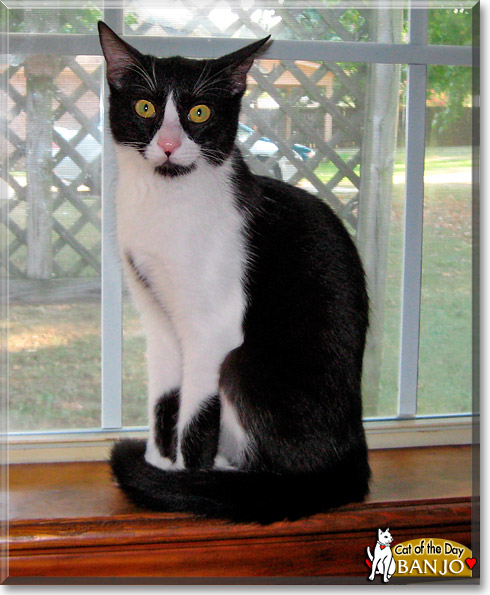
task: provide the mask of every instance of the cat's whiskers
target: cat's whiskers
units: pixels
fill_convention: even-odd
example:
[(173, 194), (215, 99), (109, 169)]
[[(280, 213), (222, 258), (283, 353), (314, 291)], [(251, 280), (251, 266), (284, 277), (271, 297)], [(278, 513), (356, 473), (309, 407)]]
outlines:
[(224, 75), (223, 70), (221, 70), (210, 77), (204, 80), (199, 87), (200, 88), (195, 89), (194, 94), (200, 94), (204, 93), (207, 89), (220, 83), (223, 81), (226, 81), (226, 77), (222, 75)]
[(200, 150), (201, 154), (204, 158), (208, 157), (212, 160), (216, 160), (221, 161), (226, 157), (225, 153), (219, 150), (200, 146)]
[(205, 62), (202, 70), (193, 88), (192, 93), (194, 94), (198, 94), (199, 85), (200, 85), (204, 78), (205, 74), (209, 67), (209, 63)]
[(158, 87), (157, 82), (155, 68), (156, 61), (156, 57), (152, 57), (152, 69), (153, 79), (155, 87)]
[(128, 70), (132, 70), (136, 73), (141, 75), (144, 80), (148, 83), (149, 90), (155, 93), (157, 92), (156, 82), (152, 80), (150, 76), (143, 68), (143, 67), (135, 62), (131, 62), (128, 66)]
[(140, 89), (145, 92), (147, 93), (150, 91), (148, 87), (149, 86), (147, 86), (140, 84), (132, 84), (131, 87), (133, 89)]
[(220, 87), (216, 86), (224, 79), (218, 79), (218, 80), (203, 84), (203, 85), (198, 91), (195, 95), (201, 95), (207, 93), (212, 93), (212, 91), (220, 90), (225, 91), (229, 89), (225, 87)]

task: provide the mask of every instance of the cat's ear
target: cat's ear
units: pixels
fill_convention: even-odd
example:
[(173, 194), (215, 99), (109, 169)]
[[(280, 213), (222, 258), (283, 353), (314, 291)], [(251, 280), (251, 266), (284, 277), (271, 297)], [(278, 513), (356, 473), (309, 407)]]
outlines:
[(115, 88), (120, 88), (122, 78), (129, 68), (139, 63), (142, 54), (124, 41), (109, 27), (103, 21), (99, 21), (98, 26), (100, 41), (103, 53), (106, 60), (107, 66), (106, 70), (108, 83)]
[(378, 538), (381, 538), (382, 534), (383, 536), (383, 531), (380, 529), (378, 529)]
[(270, 35), (265, 38), (244, 47), (232, 53), (226, 55), (216, 60), (225, 70), (229, 72), (232, 93), (236, 94), (244, 92), (246, 88), (246, 84), (247, 74), (256, 58), (265, 51), (271, 42), (269, 42), (271, 36)]

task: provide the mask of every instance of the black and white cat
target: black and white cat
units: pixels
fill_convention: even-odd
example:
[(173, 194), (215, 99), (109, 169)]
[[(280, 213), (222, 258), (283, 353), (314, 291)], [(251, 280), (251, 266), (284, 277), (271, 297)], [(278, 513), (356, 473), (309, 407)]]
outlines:
[(194, 60), (177, 57), (162, 59), (142, 54), (122, 40), (103, 23), (99, 23), (100, 40), (106, 60), (110, 97), (110, 124), (120, 169), (116, 203), (119, 248), (128, 282), (146, 332), (149, 381), (149, 441), (121, 441), (114, 446), (110, 463), (121, 487), (135, 502), (160, 511), (182, 511), (204, 516), (262, 523), (305, 516), (366, 497), (370, 473), (361, 415), (361, 369), (369, 314), (363, 270), (355, 246), (339, 219), (325, 203), (299, 188), (251, 173), (235, 144), (241, 100), (246, 88), (247, 73), (268, 37), (216, 60)]

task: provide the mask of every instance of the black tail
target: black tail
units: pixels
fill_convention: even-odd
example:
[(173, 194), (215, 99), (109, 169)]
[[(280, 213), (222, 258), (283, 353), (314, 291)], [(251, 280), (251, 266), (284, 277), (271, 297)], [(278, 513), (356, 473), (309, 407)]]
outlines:
[(124, 440), (115, 444), (111, 456), (111, 463), (114, 474), (121, 487), (133, 502), (155, 511), (168, 512), (189, 512), (201, 517), (225, 519), (237, 522), (257, 522), (263, 524), (286, 519), (293, 520), (329, 510), (350, 502), (362, 501), (368, 492), (369, 468), (365, 459), (363, 464), (356, 463), (358, 470), (349, 465), (336, 473), (312, 473), (281, 474), (219, 470), (208, 470), (163, 471), (148, 464), (144, 459), (145, 441)]

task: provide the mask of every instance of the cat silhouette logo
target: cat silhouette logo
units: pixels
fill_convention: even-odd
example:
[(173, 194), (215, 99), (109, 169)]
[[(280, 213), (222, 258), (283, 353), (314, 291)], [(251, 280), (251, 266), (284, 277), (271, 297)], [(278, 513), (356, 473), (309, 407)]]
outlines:
[(372, 581), (375, 577), (376, 574), (382, 574), (384, 583), (388, 583), (393, 574), (396, 572), (396, 563), (391, 550), (390, 546), (393, 540), (393, 538), (390, 533), (389, 528), (384, 531), (378, 528), (378, 538), (372, 555), (369, 546), (367, 548), (367, 555), (366, 564), (370, 567), (371, 571), (368, 579)]

